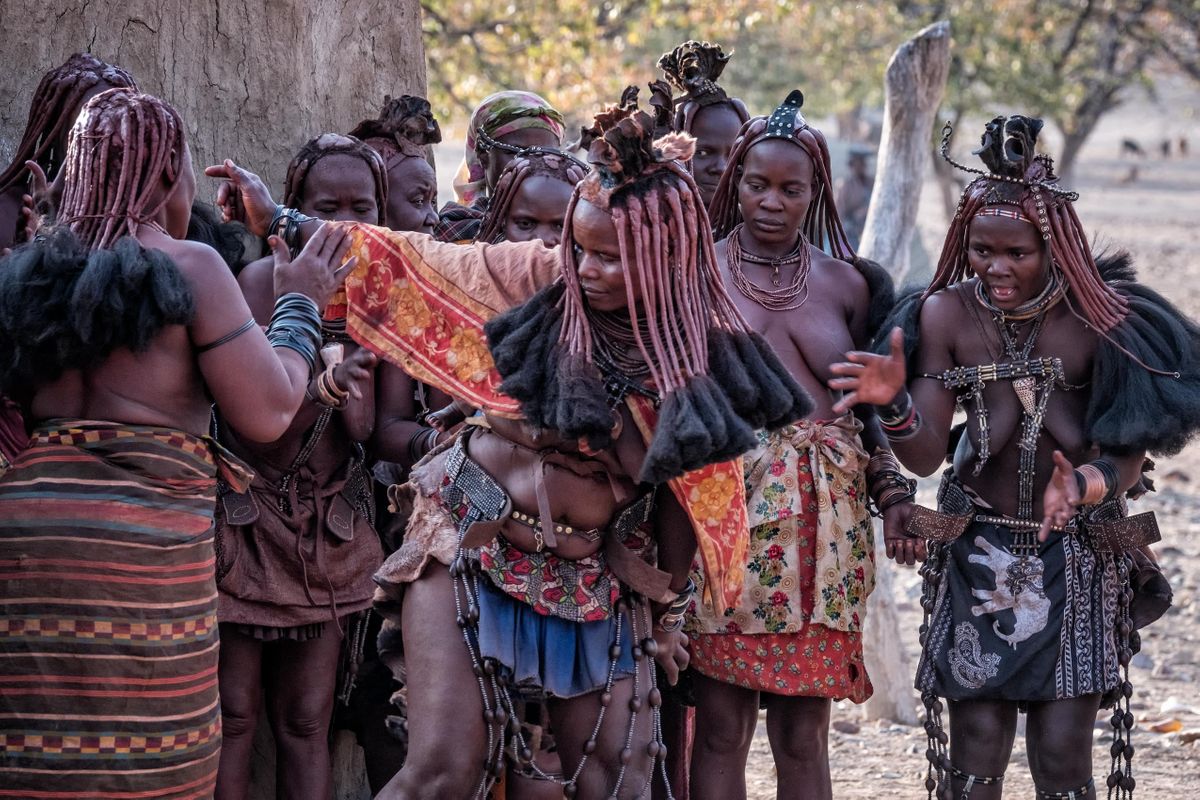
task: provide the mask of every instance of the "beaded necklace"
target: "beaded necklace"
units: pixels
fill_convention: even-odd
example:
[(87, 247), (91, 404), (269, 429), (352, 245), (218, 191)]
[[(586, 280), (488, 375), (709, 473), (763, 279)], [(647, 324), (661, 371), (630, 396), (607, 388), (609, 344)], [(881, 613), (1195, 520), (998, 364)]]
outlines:
[[(808, 279), (811, 269), (811, 255), (806, 238), (800, 233), (795, 248), (788, 254), (779, 258), (767, 258), (743, 251), (740, 242), (740, 235), (743, 227), (740, 223), (729, 235), (727, 242), (727, 260), (735, 286), (744, 296), (768, 310), (777, 311), (794, 310), (803, 305), (808, 295)], [(746, 277), (742, 269), (742, 260), (772, 267), (772, 283), (777, 289), (770, 290), (759, 287)], [(780, 274), (781, 266), (798, 264), (793, 280), (785, 287), (781, 287), (782, 281)]]

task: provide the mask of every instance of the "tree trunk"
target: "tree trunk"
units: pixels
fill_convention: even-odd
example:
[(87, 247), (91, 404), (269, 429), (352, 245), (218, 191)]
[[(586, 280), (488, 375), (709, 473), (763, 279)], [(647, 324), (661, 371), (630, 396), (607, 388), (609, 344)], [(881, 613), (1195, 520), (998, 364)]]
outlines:
[(865, 256), (880, 262), (899, 283), (909, 268), (909, 250), (916, 221), (916, 213), (921, 187), (928, 170), (932, 124), (946, 85), (950, 61), (950, 27), (947, 21), (941, 21), (927, 27), (898, 49), (889, 63), (885, 78), (885, 116), (875, 183), (859, 250)]
[[(95, 0), (76, 3), (46, 3), (35, 0), (0, 0), (0, 30), (4, 30), (0, 66), (10, 79), (0, 83), (0, 165), (7, 164), (26, 124), (30, 99), (41, 75), (77, 51), (87, 51), (129, 69), (143, 90), (171, 101), (183, 118), (198, 175), (204, 166), (229, 156), (258, 172), (277, 193), (291, 158), (307, 139), (326, 131), (347, 132), (361, 119), (377, 114), (385, 94), (425, 93), (426, 77), (418, 0), (344, 0), (338, 3), (303, 3), (298, 0), (212, 0), (204, 3), (152, 0)], [(211, 184), (201, 177), (199, 197), (211, 197)]]
[[(886, 266), (898, 283), (908, 270), (910, 248), (921, 188), (928, 170), (932, 125), (947, 81), (950, 59), (950, 23), (943, 21), (927, 27), (899, 48), (887, 66), (885, 118), (877, 174), (859, 253)], [(912, 687), (912, 668), (904, 653), (902, 637), (916, 634), (901, 628), (896, 608), (892, 569), (886, 562), (881, 535), (876, 535), (877, 585), (869, 600), (864, 643), (868, 670), (876, 691), (864, 710), (868, 719), (888, 719), (911, 725), (917, 722), (915, 697)]]

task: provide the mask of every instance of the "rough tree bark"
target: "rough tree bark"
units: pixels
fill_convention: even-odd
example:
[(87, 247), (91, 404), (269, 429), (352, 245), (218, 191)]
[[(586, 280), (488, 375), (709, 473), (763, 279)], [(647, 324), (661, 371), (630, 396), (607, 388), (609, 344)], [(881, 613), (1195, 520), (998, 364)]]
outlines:
[[(309, 3), (296, 0), (213, 0), (193, 4), (178, 0), (61, 0), (55, 4), (33, 0), (0, 0), (0, 71), (8, 77), (0, 83), (0, 166), (7, 165), (24, 130), (32, 94), (43, 73), (78, 51), (87, 51), (130, 70), (143, 90), (169, 100), (183, 117), (200, 184), (199, 197), (211, 197), (215, 185), (200, 176), (203, 166), (227, 156), (260, 173), (276, 193), (280, 192), (289, 160), (306, 140), (324, 131), (346, 132), (364, 117), (376, 114), (385, 94), (425, 94), (426, 71), (418, 0), (342, 0), (338, 3)], [(369, 799), (361, 755), (352, 737), (340, 736), (335, 757), (335, 795), (338, 800)], [(274, 753), (266, 719), (260, 722), (252, 797), (259, 800), (274, 799)]]
[(898, 48), (889, 63), (885, 77), (886, 93), (884, 123), (878, 158), (877, 174), (860, 249), (862, 254), (881, 263), (899, 283), (909, 268), (909, 249), (915, 227), (918, 200), (929, 162), (932, 124), (946, 85), (950, 61), (950, 25), (943, 21), (929, 26)]
[[(25, 125), (31, 96), (41, 75), (76, 51), (87, 51), (129, 69), (144, 90), (172, 102), (184, 119), (197, 170), (217, 158), (232, 157), (259, 171), (277, 192), (292, 154), (310, 137), (326, 131), (345, 132), (365, 116), (376, 113), (385, 94), (425, 93), (426, 75), (418, 0), (343, 0), (337, 3), (309, 3), (298, 0), (217, 0), (192, 4), (178, 0), (61, 0), (53, 4), (34, 0), (0, 0), (0, 68), (7, 77), (0, 84), (0, 165), (7, 164)], [(201, 197), (210, 191), (202, 179)]]
[[(921, 187), (927, 173), (933, 120), (947, 81), (950, 59), (950, 25), (944, 21), (928, 26), (897, 50), (887, 67), (885, 117), (877, 174), (859, 253), (884, 265), (899, 283), (908, 269), (911, 239), (914, 230)], [(872, 677), (876, 693), (865, 705), (867, 719), (888, 719), (911, 725), (917, 722), (915, 697), (912, 687), (912, 668), (904, 653), (902, 637), (916, 635), (901, 628), (895, 605), (893, 567), (886, 562), (881, 535), (876, 535), (877, 585), (869, 601), (864, 641), (868, 672)]]

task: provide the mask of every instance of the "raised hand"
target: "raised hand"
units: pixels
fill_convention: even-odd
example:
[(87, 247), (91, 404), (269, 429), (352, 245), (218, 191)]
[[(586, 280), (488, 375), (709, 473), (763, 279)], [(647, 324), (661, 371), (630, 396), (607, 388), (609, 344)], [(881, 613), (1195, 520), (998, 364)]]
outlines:
[(293, 261), (285, 244), (278, 236), (272, 236), (269, 240), (274, 256), (274, 285), (276, 297), (295, 292), (308, 296), (321, 308), (325, 307), (344, 278), (357, 262), (356, 256), (343, 263), (352, 241), (348, 232), (344, 227), (321, 225)]
[(903, 349), (903, 331), (897, 327), (892, 330), (890, 337), (890, 352), (887, 356), (861, 351), (846, 352), (846, 361), (832, 363), (831, 370), (836, 377), (828, 381), (829, 388), (846, 393), (833, 407), (834, 411), (843, 414), (859, 403), (879, 405), (891, 403), (904, 389), (906, 384), (906, 367)]
[(363, 348), (359, 348), (335, 367), (333, 373), (334, 382), (341, 388), (347, 390), (353, 400), (361, 400), (370, 383), (378, 358), (371, 352)]
[(221, 210), (224, 221), (241, 221), (255, 236), (265, 236), (275, 212), (276, 206), (266, 185), (258, 175), (238, 166), (231, 159), (226, 159), (222, 164), (206, 167), (205, 174), (210, 177), (224, 179), (218, 188), (216, 204)]
[(1054, 470), (1043, 496), (1043, 519), (1038, 538), (1042, 542), (1046, 541), (1053, 527), (1062, 527), (1069, 523), (1081, 501), (1081, 497), (1075, 475), (1074, 467), (1059, 450), (1055, 450), (1053, 455), (1054, 463)]

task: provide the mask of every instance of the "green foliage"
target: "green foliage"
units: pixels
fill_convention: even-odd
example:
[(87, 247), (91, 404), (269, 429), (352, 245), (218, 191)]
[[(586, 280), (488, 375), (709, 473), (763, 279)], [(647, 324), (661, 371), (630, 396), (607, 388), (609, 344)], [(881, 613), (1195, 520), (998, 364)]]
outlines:
[(1151, 65), (1172, 64), (1200, 80), (1200, 3), (1196, 0), (958, 0), (954, 2), (877, 2), (771, 0), (525, 0), (504, 4), (479, 0), (422, 0), (432, 102), (442, 118), (463, 119), (483, 96), (502, 88), (526, 88), (542, 93), (578, 125), (602, 105), (616, 101), (625, 85), (658, 78), (657, 57), (687, 38), (711, 40), (736, 53), (721, 81), (729, 92), (743, 99), (754, 114), (769, 111), (791, 88), (802, 87), (813, 114), (835, 114), (881, 105), (883, 72), (894, 49), (924, 26), (939, 19), (951, 20), (955, 58), (945, 98), (948, 113), (977, 115), (1019, 110), (1053, 120), (1075, 150), (1125, 87), (1147, 80)]

